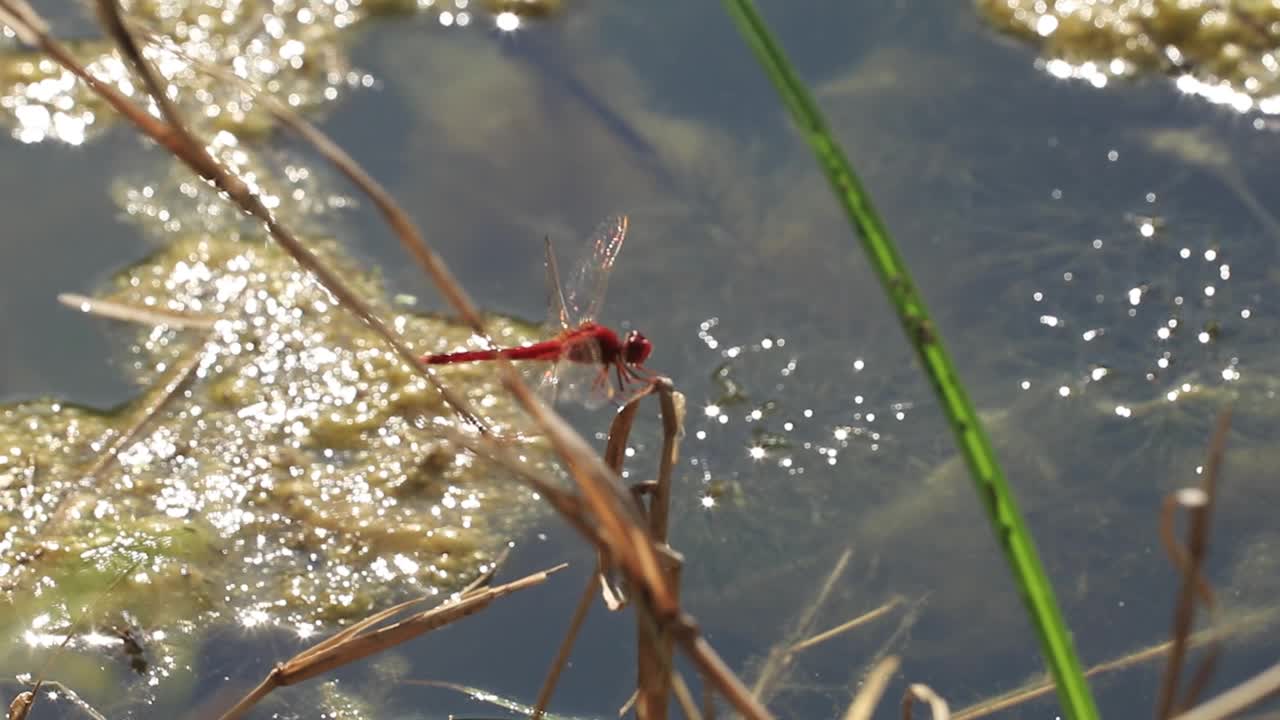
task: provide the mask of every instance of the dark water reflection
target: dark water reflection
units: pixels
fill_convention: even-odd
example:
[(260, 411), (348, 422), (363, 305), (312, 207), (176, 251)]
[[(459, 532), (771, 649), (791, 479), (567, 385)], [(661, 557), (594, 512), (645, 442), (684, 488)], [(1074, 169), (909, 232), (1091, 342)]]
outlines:
[[(691, 403), (673, 538), (688, 559), (687, 601), (727, 660), (750, 674), (807, 602), (844, 548), (855, 549), (850, 569), (817, 623), (829, 627), (899, 596), (906, 602), (887, 618), (803, 655), (775, 702), (786, 715), (839, 713), (865, 668), (883, 649), (904, 655), (903, 679), (925, 681), (961, 706), (1015, 686), (1040, 670), (1037, 648), (935, 407), (857, 245), (772, 92), (718, 8), (663, 2), (585, 8), (514, 39), (480, 27), (444, 29), (430, 16), (367, 24), (352, 56), (379, 84), (333, 109), (324, 126), (402, 199), (474, 296), (493, 311), (541, 317), (543, 234), (569, 246), (610, 212), (630, 212), (633, 229), (611, 287), (605, 320), (643, 329), (657, 346), (651, 365), (674, 378)], [(1155, 510), (1164, 492), (1193, 480), (1213, 413), (1242, 387), (1210, 574), (1229, 613), (1265, 606), (1275, 561), (1274, 484), (1267, 479), (1274, 414), (1276, 236), (1241, 196), (1243, 186), (1268, 205), (1275, 140), (1240, 117), (1182, 98), (1158, 83), (1115, 85), (1102, 92), (1039, 74), (1028, 53), (985, 31), (964, 4), (906, 2), (874, 11), (827, 3), (766, 3), (766, 8), (887, 218), (997, 442), (1087, 664), (1133, 651), (1165, 637), (1173, 580), (1156, 542)], [(97, 187), (113, 176), (83, 173), (107, 143), (72, 152), (6, 143), (0, 164), (33, 195), (76, 204), (76, 214), (33, 210), (40, 201), (9, 195), (14, 226), (1, 294), (0, 326), (24, 339), (1, 355), (0, 392), (9, 397), (48, 393), (101, 402), (112, 384), (83, 320), (51, 310), (54, 291), (91, 286), (100, 265), (129, 263), (137, 249), (103, 240), (118, 231)], [(517, 545), (514, 570), (570, 559), (571, 575), (412, 647), (397, 678), (445, 678), (531, 702), (592, 559), (556, 525)], [(596, 609), (555, 703), (565, 713), (604, 716), (627, 699), (633, 628)], [(351, 250), (429, 308), (441, 305), (366, 209), (352, 215)], [(377, 717), (490, 712), (450, 693), (399, 684)], [(1098, 685), (1107, 714), (1145, 712), (1158, 676), (1148, 667)], [(210, 696), (225, 675), (247, 684), (257, 674), (222, 649), (206, 659)], [(1219, 685), (1239, 680), (1261, 666), (1249, 644), (1235, 640)], [(658, 439), (652, 422), (636, 438), (639, 476)], [(361, 669), (338, 676), (359, 688), (379, 671)], [(580, 427), (604, 430), (603, 416), (574, 412)], [(51, 238), (75, 237), (76, 252), (58, 251)], [(282, 658), (287, 649), (271, 639), (262, 654)], [(1193, 150), (1214, 145), (1211, 162)]]

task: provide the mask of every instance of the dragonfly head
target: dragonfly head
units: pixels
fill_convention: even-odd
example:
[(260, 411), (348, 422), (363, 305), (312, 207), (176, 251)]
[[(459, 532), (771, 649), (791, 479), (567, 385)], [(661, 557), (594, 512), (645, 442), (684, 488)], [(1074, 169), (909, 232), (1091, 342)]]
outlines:
[(652, 343), (640, 332), (632, 330), (626, 336), (624, 340), (623, 355), (625, 362), (630, 365), (640, 365), (649, 357), (652, 351)]

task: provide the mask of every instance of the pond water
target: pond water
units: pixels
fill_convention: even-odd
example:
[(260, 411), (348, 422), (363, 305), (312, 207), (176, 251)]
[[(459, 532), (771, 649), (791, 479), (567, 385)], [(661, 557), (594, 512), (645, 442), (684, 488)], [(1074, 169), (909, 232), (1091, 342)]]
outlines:
[[(829, 189), (753, 58), (718, 5), (662, 2), (567, 4), (562, 13), (507, 34), (477, 8), (277, 2), (277, 33), (228, 4), (211, 27), (207, 61), (229, 63), (303, 111), (391, 190), (485, 311), (529, 320), (544, 315), (543, 236), (567, 251), (610, 213), (629, 213), (630, 229), (603, 315), (608, 324), (643, 330), (656, 346), (649, 366), (673, 378), (690, 406), (675, 497), (672, 542), (686, 557), (684, 600), (722, 656), (751, 682), (772, 646), (796, 638), (794, 625), (846, 549), (849, 566), (813, 622), (817, 631), (895, 601), (884, 617), (803, 653), (769, 693), (781, 716), (840, 714), (866, 671), (885, 652), (904, 658), (889, 697), (918, 680), (962, 707), (1015, 687), (1042, 671), (1038, 648), (933, 398)], [(404, 410), (422, 394), (354, 321), (316, 310), (322, 291), (261, 247), (256, 228), (220, 210), (129, 128), (64, 108), (59, 120), (9, 101), (0, 164), (7, 186), (0, 295), (0, 400), (9, 403), (4, 437), (41, 461), (11, 464), (0, 485), (14, 514), (37, 477), (90, 460), (85, 447), (33, 450), (23, 433), (120, 433), (144, 388), (194, 349), (192, 336), (73, 313), (55, 300), (66, 291), (148, 302), (146, 297), (248, 322), (212, 338), (222, 356), (161, 423), (96, 490), (76, 485), (78, 501), (113, 504), (110, 545), (90, 512), (66, 524), (61, 499), (40, 501), (72, 538), (126, 554), (74, 584), (75, 566), (40, 577), (98, 603), (104, 619), (45, 670), (110, 717), (204, 716), (227, 705), (313, 634), (411, 593), (454, 588), (510, 541), (507, 577), (568, 560), (572, 567), (547, 583), (374, 661), (274, 694), (256, 717), (441, 717), (502, 712), (421, 680), (457, 682), (532, 704), (594, 556), (518, 490), (439, 465), (430, 416)], [(1215, 414), (1230, 401), (1236, 412), (1207, 575), (1218, 590), (1220, 623), (1246, 627), (1228, 640), (1214, 687), (1223, 688), (1263, 668), (1280, 556), (1274, 477), (1280, 226), (1270, 211), (1278, 141), (1262, 118), (1207, 104), (1161, 77), (1112, 78), (1103, 88), (1046, 74), (1031, 49), (988, 28), (970, 5), (907, 0), (890, 4), (764, 2), (761, 7), (821, 104), (895, 237), (1001, 453), (1086, 666), (1137, 651), (1167, 638), (1176, 579), (1157, 541), (1158, 505), (1170, 490), (1195, 482)], [(280, 206), (422, 351), (464, 342), (465, 333), (433, 316), (448, 310), (364, 200), (242, 97), (193, 76), (185, 103), (210, 109), (199, 125), (280, 199)], [(594, 608), (552, 708), (567, 715), (607, 717), (634, 687), (632, 622)], [(1, 660), (5, 677), (41, 671), (67, 618), (23, 595)], [(1148, 713), (1160, 676), (1150, 663), (1096, 681), (1104, 714)], [(212, 526), (161, 553), (143, 552), (115, 526), (159, 512), (169, 524), (142, 528), (146, 542)], [(634, 438), (630, 477), (647, 477), (659, 442), (656, 414), (647, 409)], [(103, 52), (92, 23), (76, 16), (53, 18), (86, 59)], [(398, 497), (400, 512), (372, 531), (356, 497)], [(443, 550), (409, 516), (440, 511), (458, 541)], [(12, 45), (5, 83), (53, 71)], [(229, 350), (251, 326), (285, 339), (260, 355)], [(599, 442), (609, 412), (567, 408), (571, 421)], [(143, 640), (147, 668), (139, 672), (121, 649), (121, 627)], [(289, 495), (236, 495), (237, 487), (272, 488), (276, 471), (290, 477)], [(220, 568), (198, 594), (183, 577), (207, 563)], [(479, 373), (453, 378), (482, 399), (493, 379)], [(24, 551), (13, 514), (4, 523), (6, 553)], [(308, 587), (273, 605), (270, 582), (299, 583)], [(1048, 696), (1014, 712), (1048, 718), (1057, 708)], [(356, 417), (328, 412), (366, 390)], [(327, 564), (287, 562), (301, 548), (325, 555)], [(139, 586), (163, 596), (160, 609), (137, 605)], [(112, 585), (145, 561), (155, 577)], [(300, 392), (322, 409), (291, 415)], [(41, 709), (75, 718), (77, 709), (59, 700)], [(531, 332), (520, 321), (501, 321), (513, 339)], [(146, 488), (163, 487), (168, 504), (149, 503)], [(352, 543), (320, 542), (315, 524)], [(250, 513), (289, 519), (266, 529)]]

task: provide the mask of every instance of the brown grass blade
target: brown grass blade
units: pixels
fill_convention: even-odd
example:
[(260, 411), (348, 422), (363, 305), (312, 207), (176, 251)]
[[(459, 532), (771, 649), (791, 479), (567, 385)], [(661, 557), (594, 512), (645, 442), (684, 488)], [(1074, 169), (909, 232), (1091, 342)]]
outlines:
[(219, 720), (231, 720), (241, 717), (276, 688), (298, 683), (360, 660), (480, 611), (494, 600), (543, 582), (553, 573), (565, 567), (560, 565), (493, 588), (479, 588), (434, 608), (420, 612), (393, 624), (370, 630), (371, 626), (396, 614), (420, 599), (403, 603), (379, 612), (358, 624), (355, 633), (348, 629), (323, 640), (273, 668), (255, 688), (221, 716)]

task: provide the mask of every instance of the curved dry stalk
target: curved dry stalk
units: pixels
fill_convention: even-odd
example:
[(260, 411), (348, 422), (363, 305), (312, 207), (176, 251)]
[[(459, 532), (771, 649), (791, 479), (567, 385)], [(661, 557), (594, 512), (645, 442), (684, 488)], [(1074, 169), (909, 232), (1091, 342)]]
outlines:
[(902, 716), (904, 720), (911, 720), (913, 707), (916, 702), (923, 702), (929, 706), (933, 720), (950, 720), (951, 715), (947, 701), (926, 685), (918, 683), (912, 683), (904, 693), (902, 705)]

